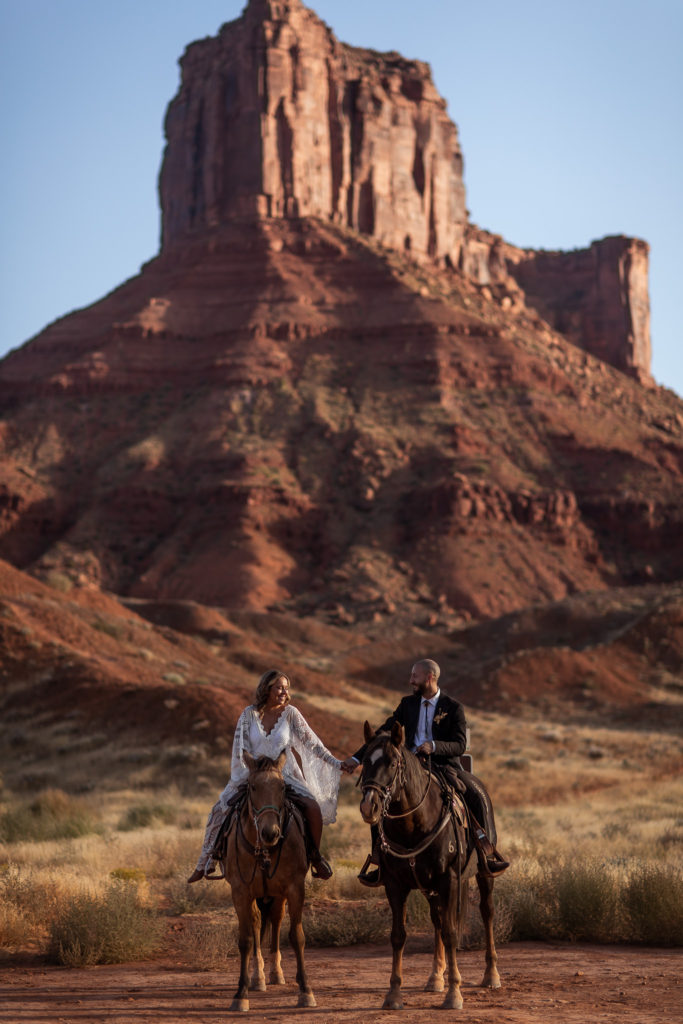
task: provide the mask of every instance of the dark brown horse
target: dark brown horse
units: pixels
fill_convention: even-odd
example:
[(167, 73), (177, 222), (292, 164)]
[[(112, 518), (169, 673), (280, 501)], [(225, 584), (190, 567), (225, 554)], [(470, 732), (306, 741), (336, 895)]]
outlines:
[[(281, 771), (286, 755), (283, 751), (276, 761), (263, 757), (255, 761), (247, 752), (243, 755), (249, 769), (246, 798), (231, 825), (225, 856), (222, 860), (224, 873), (231, 886), (234, 906), (238, 917), (241, 966), (238, 986), (230, 1010), (249, 1011), (248, 989), (264, 991), (266, 986), (261, 943), (269, 922), (271, 926), (271, 966), (269, 979), (272, 984), (284, 984), (279, 945), (280, 928), (287, 902), (290, 921), (289, 939), (296, 956), (299, 991), (298, 1007), (316, 1006), (315, 998), (307, 979), (304, 960), (304, 935), (301, 921), (304, 901), (304, 881), (309, 866), (301, 818), (290, 807), (285, 798), (285, 783)], [(249, 981), (249, 965), (252, 951), (255, 959), (251, 985)]]
[(464, 811), (442, 797), (441, 784), (405, 745), (403, 727), (396, 722), (390, 734), (374, 734), (366, 721), (365, 728), (366, 751), (363, 759), (360, 783), (363, 795), (360, 808), (363, 819), (379, 831), (381, 876), (392, 913), (391, 939), (393, 954), (390, 988), (383, 1005), (383, 1009), (401, 1009), (402, 960), (406, 937), (406, 900), (411, 889), (420, 889), (428, 900), (435, 939), (433, 968), (424, 990), (438, 992), (444, 991), (444, 969), (448, 966), (448, 989), (441, 1008), (458, 1010), (463, 1006), (456, 956), (457, 943), (467, 905), (467, 885), (469, 878), (476, 874), (480, 895), (480, 907), (486, 935), (486, 969), (482, 983), (484, 987), (499, 988), (500, 984), (493, 933), (493, 878), (479, 870), (476, 851)]

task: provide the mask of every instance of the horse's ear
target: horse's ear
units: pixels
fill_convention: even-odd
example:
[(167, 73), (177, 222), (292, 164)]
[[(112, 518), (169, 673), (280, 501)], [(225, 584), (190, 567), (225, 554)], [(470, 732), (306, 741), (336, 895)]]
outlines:
[(375, 734), (368, 721), (366, 720), (364, 724), (364, 739), (366, 744), (370, 743), (373, 738), (374, 738)]
[(391, 741), (398, 749), (403, 744), (405, 735), (403, 726), (398, 721), (394, 721), (391, 732)]
[(281, 772), (286, 760), (286, 749), (283, 749), (278, 757), (274, 762), (274, 766), (277, 770)]
[(243, 751), (243, 757), (244, 761), (250, 773), (254, 771), (256, 767), (256, 761), (248, 751)]

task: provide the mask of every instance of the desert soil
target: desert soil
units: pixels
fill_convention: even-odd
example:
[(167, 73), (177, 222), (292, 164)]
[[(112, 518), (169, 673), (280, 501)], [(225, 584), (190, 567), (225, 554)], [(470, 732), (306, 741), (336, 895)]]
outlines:
[[(39, 965), (18, 964), (0, 969), (0, 1023), (5, 1024), (89, 1024), (106, 1020), (110, 1024), (221, 1024), (228, 1019), (249, 1019), (255, 1022), (307, 1020), (311, 1024), (346, 1024), (382, 1022), (433, 1022), (441, 997), (421, 991), (431, 961), (427, 953), (407, 950), (404, 965), (404, 1011), (381, 1011), (390, 969), (389, 945), (307, 950), (307, 961), (318, 1008), (298, 1010), (293, 955), (286, 949), (283, 956), (287, 985), (252, 994), (250, 1014), (229, 1013), (237, 972), (231, 964), (227, 971), (198, 972), (179, 967), (170, 961), (69, 970)], [(449, 1017), (462, 1021), (501, 1024), (545, 1024), (549, 1020), (566, 1024), (617, 1021), (621, 1024), (668, 1024), (681, 1019), (680, 951), (654, 949), (530, 943), (505, 945), (498, 953), (502, 987), (498, 992), (478, 988), (483, 970), (483, 954), (475, 950), (459, 954), (465, 1004), (463, 1011), (450, 1011)]]

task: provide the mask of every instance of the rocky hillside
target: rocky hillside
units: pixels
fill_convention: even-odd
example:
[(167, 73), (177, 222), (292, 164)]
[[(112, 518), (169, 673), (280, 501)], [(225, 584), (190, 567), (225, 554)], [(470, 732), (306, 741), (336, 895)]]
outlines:
[[(300, 1), (251, 0), (242, 17), (185, 53), (181, 89), (169, 108), (162, 180), (163, 250), (140, 273), (94, 305), (62, 318), (0, 363), (0, 557), (31, 577), (25, 591), (49, 583), (55, 604), (75, 602), (96, 616), (99, 600), (123, 602), (144, 618), (155, 608), (174, 645), (188, 610), (229, 638), (236, 622), (250, 654), (226, 660), (241, 702), (249, 679), (277, 656), (329, 659), (316, 682), (326, 693), (341, 649), (366, 652), (341, 672), (402, 683), (416, 646), (438, 653), (470, 702), (541, 698), (552, 678), (582, 705), (583, 681), (603, 676), (604, 669), (557, 632), (555, 616), (604, 621), (608, 650), (621, 627), (637, 630), (639, 659), (654, 658), (652, 675), (626, 651), (604, 692), (638, 706), (665, 666), (660, 609), (674, 600), (683, 571), (683, 404), (672, 392), (650, 385), (646, 243), (608, 238), (581, 253), (529, 253), (467, 223), (458, 136), (424, 64), (344, 46)], [(146, 678), (144, 657), (113, 669), (121, 650), (103, 662), (59, 660), (68, 678), (106, 680), (109, 670), (129, 692)], [(20, 659), (5, 661), (6, 679), (40, 680), (29, 645)], [(300, 641), (265, 647), (260, 640), (279, 621)], [(191, 673), (211, 684), (220, 677), (196, 649)], [(462, 657), (463, 645), (488, 645), (486, 666)], [(529, 614), (535, 624), (527, 646), (494, 637), (527, 629)], [(672, 611), (665, 640), (679, 650), (681, 620)], [(172, 700), (154, 673), (159, 701)]]

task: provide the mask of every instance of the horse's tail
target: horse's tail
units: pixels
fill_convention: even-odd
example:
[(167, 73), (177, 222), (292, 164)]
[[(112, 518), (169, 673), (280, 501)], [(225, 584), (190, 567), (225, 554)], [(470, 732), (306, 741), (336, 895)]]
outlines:
[(257, 897), (256, 901), (261, 917), (261, 935), (263, 935), (267, 926), (270, 921), (270, 917), (274, 900), (272, 897)]

